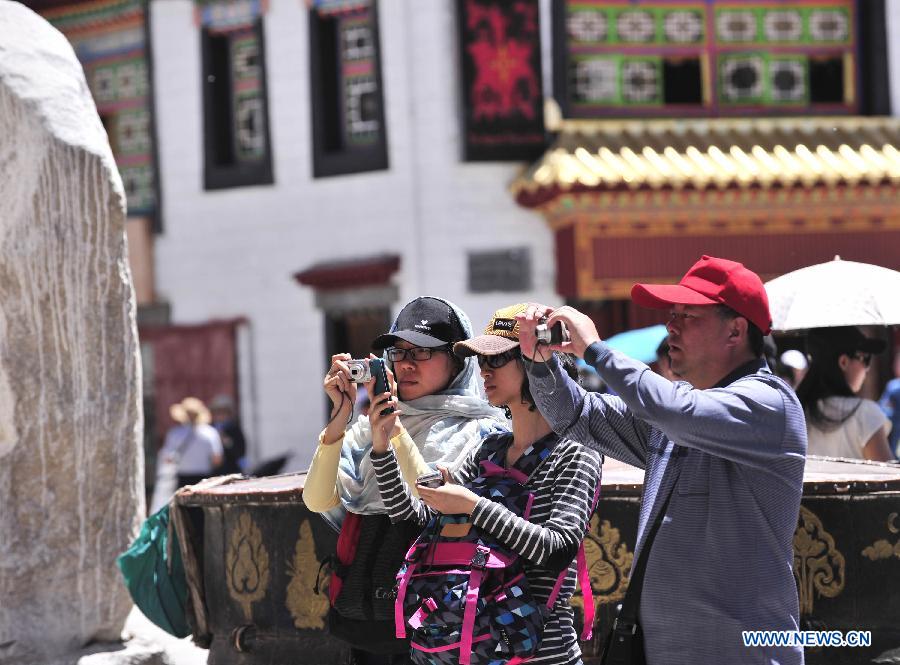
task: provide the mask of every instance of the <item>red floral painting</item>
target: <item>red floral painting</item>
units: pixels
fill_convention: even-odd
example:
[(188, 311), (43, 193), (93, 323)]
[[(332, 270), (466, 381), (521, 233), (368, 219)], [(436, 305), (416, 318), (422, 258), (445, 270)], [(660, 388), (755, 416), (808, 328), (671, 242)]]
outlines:
[(535, 155), (544, 144), (542, 103), (541, 55), (538, 4), (536, 0), (460, 0), (460, 22), (465, 88), (466, 154), (468, 159), (522, 159)]

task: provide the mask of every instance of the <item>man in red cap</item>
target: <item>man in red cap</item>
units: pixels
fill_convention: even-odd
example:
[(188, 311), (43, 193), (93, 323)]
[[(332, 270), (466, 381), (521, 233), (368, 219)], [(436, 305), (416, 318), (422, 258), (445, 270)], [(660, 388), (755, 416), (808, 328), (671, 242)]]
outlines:
[[(673, 383), (651, 371), (647, 366), (605, 346), (590, 318), (570, 307), (556, 309), (534, 304), (520, 318), (521, 351), (535, 360), (529, 379), (538, 408), (557, 433), (564, 434), (616, 459), (646, 469), (630, 585), (614, 628), (608, 662), (633, 662), (634, 649), (643, 649), (649, 665), (729, 663), (803, 664), (801, 642), (789, 638), (799, 630), (799, 604), (793, 573), (793, 535), (797, 524), (806, 451), (806, 432), (803, 411), (791, 387), (770, 372), (762, 356), (764, 335), (771, 327), (767, 296), (759, 276), (736, 262), (704, 255), (677, 285), (634, 285), (631, 298), (640, 305), (669, 310), (668, 339), (672, 369), (682, 381)], [(595, 369), (618, 397), (587, 393), (561, 371), (549, 350), (576, 353)], [(550, 348), (536, 344), (534, 328), (544, 316), (550, 326), (563, 321), (572, 340)], [(743, 630), (787, 631), (785, 646), (744, 646)]]

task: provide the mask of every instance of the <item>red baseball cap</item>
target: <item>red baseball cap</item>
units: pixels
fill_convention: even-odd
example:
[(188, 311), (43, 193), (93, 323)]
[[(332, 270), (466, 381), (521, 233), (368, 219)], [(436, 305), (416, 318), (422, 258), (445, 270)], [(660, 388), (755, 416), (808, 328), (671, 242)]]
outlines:
[(726, 305), (757, 326), (765, 335), (771, 331), (771, 318), (766, 290), (759, 276), (739, 262), (704, 255), (685, 275), (677, 285), (635, 284), (631, 292), (632, 300), (639, 305), (649, 308), (664, 309), (674, 304), (691, 305), (706, 305), (719, 304)]

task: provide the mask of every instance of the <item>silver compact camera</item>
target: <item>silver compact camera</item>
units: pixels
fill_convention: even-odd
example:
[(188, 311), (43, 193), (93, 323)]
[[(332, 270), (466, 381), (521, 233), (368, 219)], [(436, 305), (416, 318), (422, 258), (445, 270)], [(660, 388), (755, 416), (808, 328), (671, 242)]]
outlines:
[(433, 472), (427, 473), (420, 476), (416, 479), (416, 485), (431, 488), (436, 488), (441, 487), (444, 483), (442, 471), (435, 471)]
[(570, 336), (567, 329), (560, 320), (551, 327), (546, 324), (547, 319), (545, 318), (535, 327), (535, 335), (538, 343), (550, 345), (558, 345), (571, 340)]
[(355, 383), (366, 383), (372, 379), (372, 375), (370, 365), (370, 361), (366, 359), (353, 359), (345, 361), (349, 369), (351, 380)]

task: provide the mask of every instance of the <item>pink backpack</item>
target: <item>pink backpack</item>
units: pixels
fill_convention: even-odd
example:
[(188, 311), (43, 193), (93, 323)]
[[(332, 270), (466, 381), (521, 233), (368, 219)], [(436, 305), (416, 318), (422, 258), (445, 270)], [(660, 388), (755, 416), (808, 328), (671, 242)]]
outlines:
[[(560, 574), (546, 603), (540, 603), (532, 596), (520, 557), (470, 523), (469, 515), (436, 515), (409, 550), (399, 574), (395, 610), (396, 636), (410, 639), (412, 661), (422, 665), (490, 665), (523, 663), (537, 652), (545, 625), (565, 580), (568, 565)], [(482, 461), (480, 475), (467, 485), (476, 494), (498, 502), (525, 519), (529, 519), (534, 497), (526, 485), (529, 478), (521, 471), (500, 466), (507, 447), (503, 446), (488, 459)], [(584, 596), (584, 628), (581, 639), (590, 640), (594, 618), (593, 598), (582, 543), (577, 554), (578, 581)], [(549, 456), (550, 449), (545, 449), (535, 469)], [(599, 484), (593, 501), (595, 508), (599, 492)]]

